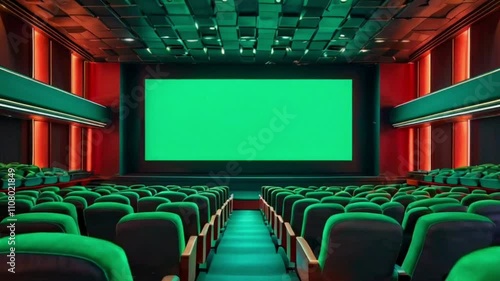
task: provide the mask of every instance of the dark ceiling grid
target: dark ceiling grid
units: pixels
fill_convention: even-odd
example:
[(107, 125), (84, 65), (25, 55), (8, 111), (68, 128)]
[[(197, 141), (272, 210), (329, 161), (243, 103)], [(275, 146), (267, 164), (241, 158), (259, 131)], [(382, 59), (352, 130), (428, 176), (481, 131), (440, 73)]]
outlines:
[(428, 42), (442, 33), (452, 24), (478, 9), (487, 0), (442, 0), (438, 1), (418, 0), (42, 0), (4, 0), (20, 4), (86, 50), (96, 60), (130, 62), (171, 62), (194, 63), (214, 62), (259, 63), (334, 63), (357, 62), (362, 63), (385, 62), (406, 62)]

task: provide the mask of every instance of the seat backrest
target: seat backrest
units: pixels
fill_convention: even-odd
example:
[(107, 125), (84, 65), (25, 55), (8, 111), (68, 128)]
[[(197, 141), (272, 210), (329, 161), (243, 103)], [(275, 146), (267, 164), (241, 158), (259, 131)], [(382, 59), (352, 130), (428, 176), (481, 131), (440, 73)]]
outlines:
[(489, 195), (485, 194), (470, 194), (461, 199), (461, 204), (465, 206), (470, 206), (472, 203), (483, 200), (488, 200), (492, 198)]
[(442, 203), (444, 204), (439, 204), (431, 206), (429, 208), (433, 213), (444, 212), (467, 212), (467, 206), (465, 206), (459, 203)]
[(326, 222), (331, 216), (344, 213), (344, 208), (342, 205), (333, 203), (324, 203), (320, 204), (314, 204), (309, 206), (305, 209), (304, 214), (302, 229), (300, 236), (301, 236), (305, 239), (315, 255), (317, 257), (319, 254), (321, 247), (322, 238)]
[(78, 219), (77, 208), (73, 204), (65, 202), (46, 202), (48, 203), (44, 203), (37, 205), (35, 205), (31, 210), (31, 212), (35, 212), (56, 213), (63, 214), (71, 216), (75, 221), (78, 226)]
[(370, 200), (370, 202), (380, 205), (382, 205), (386, 203), (391, 202), (389, 201), (391, 200), (386, 197), (372, 197)]
[(292, 206), (292, 213), (291, 217), (290, 224), (293, 230), (297, 236), (301, 233), (302, 229), (303, 220), (305, 209), (309, 206), (315, 204), (320, 203), (320, 201), (316, 199), (308, 198), (304, 198), (306, 199), (301, 199), (294, 202)]
[(407, 194), (404, 194), (399, 196), (397, 195), (401, 193), (397, 193), (391, 200), (393, 202), (397, 202), (402, 204), (405, 208), (405, 209), (412, 203), (416, 201), (416, 200), (415, 196)]
[(179, 192), (186, 194), (187, 196), (196, 194), (198, 193), (197, 190), (188, 188), (180, 188), (180, 189), (176, 191)]
[(470, 193), (469, 189), (466, 187), (453, 187), (450, 192), (455, 192), (466, 193)]
[(275, 202), (275, 210), (278, 215), (282, 216), (283, 214), (283, 206), (284, 200), (287, 196), (294, 195), (294, 193), (292, 192), (282, 192), (278, 194), (277, 194)]
[(484, 216), (488, 218), (495, 223), (496, 227), (495, 226), (494, 236), (492, 244), (496, 246), (500, 246), (500, 201), (496, 200), (481, 200), (483, 201), (478, 201), (471, 204), (468, 209), (468, 212)]
[(404, 217), (405, 210), (403, 205), (397, 202), (388, 202), (381, 205), (382, 212), (383, 214), (392, 218), (398, 222), (401, 225)]
[(425, 199), (421, 200), (411, 203), (407, 206), (407, 210), (418, 207), (429, 207), (437, 204), (450, 203), (459, 203), (459, 201), (453, 198), (427, 198), (429, 199)]
[(333, 192), (327, 191), (315, 191), (317, 192), (313, 192), (306, 194), (305, 198), (311, 198), (321, 200), (321, 199), (329, 196), (333, 196), (334, 194)]
[(97, 188), (92, 190), (97, 193), (98, 193), (102, 196), (104, 196), (112, 194), (112, 193), (109, 189), (103, 188)]
[(331, 196), (325, 197), (321, 199), (321, 203), (332, 203), (339, 204), (345, 207), (346, 206), (349, 204), (352, 199), (350, 198), (352, 197), (345, 197), (334, 195), (335, 196)]
[(190, 236), (197, 236), (200, 232), (200, 218), (198, 206), (196, 203), (190, 202), (174, 202), (172, 203), (168, 203), (162, 204), (158, 206), (157, 211), (173, 213), (178, 215), (181, 219), (183, 227), (184, 233), (184, 237), (186, 244)]
[[(0, 221), (7, 217), (8, 217), (12, 214), (16, 214), (29, 213), (32, 208), (35, 205), (33, 201), (31, 200), (15, 198), (15, 201), (8, 201), (9, 197), (4, 197), (0, 199)], [(13, 205), (15, 202), (15, 206)]]
[[(22, 191), (18, 191), (17, 190), (16, 195), (27, 195), (32, 197), (37, 198), (39, 197), (40, 193), (38, 190), (20, 190)], [(1, 193), (4, 194), (6, 193)]]
[(129, 191), (132, 192), (133, 192), (139, 195), (139, 198), (147, 197), (149, 196), (153, 196), (153, 193), (152, 195), (151, 191), (144, 189), (146, 187), (144, 187), (140, 189), (133, 189)]
[(84, 211), (85, 224), (86, 226), (88, 236), (103, 239), (109, 241), (114, 242), (116, 225), (123, 217), (134, 212), (133, 208), (131, 206), (119, 203), (111, 202), (99, 202), (87, 207)]
[(56, 192), (60, 190), (60, 187), (54, 186), (47, 186), (39, 189), (40, 192), (51, 191)]
[(351, 198), (352, 196), (352, 194), (346, 191), (342, 191), (335, 193), (334, 197), (335, 196), (340, 197)]
[(286, 196), (283, 201), (282, 213), (282, 217), (285, 222), (290, 222), (292, 215), (292, 211), (293, 203), (297, 201), (305, 198), (304, 196), (297, 194), (290, 194)]
[(161, 197), (143, 197), (138, 200), (138, 208), (137, 212), (155, 212), (159, 205), (172, 202), (168, 199)]
[[(279, 188), (281, 189), (276, 189), (271, 192), (270, 200), (269, 204), (274, 208), (276, 208), (276, 198), (278, 194), (284, 192), (289, 193), (290, 191), (283, 188)], [(276, 209), (275, 211), (277, 211)]]
[[(36, 213), (29, 213), (19, 214), (12, 217), (3, 219), (0, 223), (0, 237), (9, 236), (12, 231), (16, 234), (42, 232), (56, 232), (72, 234), (80, 234), (77, 224), (71, 216), (63, 214), (53, 213), (44, 213), (38, 212)], [(12, 221), (15, 221), (15, 229), (10, 228)], [(14, 219), (16, 220), (9, 220)]]
[(140, 197), (139, 194), (136, 193), (132, 191), (124, 190), (126, 191), (121, 191), (117, 194), (124, 196), (128, 198), (130, 202), (130, 206), (132, 207), (134, 211), (137, 211), (137, 203)]
[(163, 191), (156, 194), (155, 197), (162, 197), (168, 199), (172, 202), (182, 202), (187, 196), (185, 193), (172, 191)]
[(93, 204), (96, 199), (101, 196), (99, 193), (88, 191), (78, 190), (80, 191), (73, 191), (66, 194), (66, 198), (68, 196), (78, 196), (83, 198), (87, 201), (87, 205), (89, 206)]
[[(385, 281), (392, 280), (396, 258), (398, 254), (402, 238), (402, 230), (400, 225), (393, 219), (381, 214), (365, 213), (347, 213), (331, 216), (326, 223), (324, 234), (322, 238), (322, 245), (318, 260), (324, 280), (372, 281), (370, 280)], [(335, 275), (335, 279), (330, 278)]]
[[(65, 281), (69, 280), (76, 281), (133, 281), (132, 276), (125, 253), (120, 247), (112, 243), (98, 239), (73, 234), (53, 233), (32, 233), (16, 235), (15, 257), (14, 270), (1, 270), (0, 275), (0, 280), (20, 281), (33, 280)], [(0, 239), (0, 263), (9, 265), (14, 254), (8, 242), (9, 237)]]
[(116, 227), (116, 243), (125, 250), (131, 270), (135, 280), (162, 280), (163, 277), (169, 275), (179, 275), (180, 270), (179, 265), (181, 255), (185, 248), (185, 244), (182, 221), (178, 214), (163, 212), (145, 212), (143, 213), (129, 214), (121, 219)]
[(209, 215), (210, 217), (216, 214), (217, 210), (217, 206), (216, 201), (217, 203), (217, 197), (215, 194), (208, 192), (202, 192), (197, 195), (199, 195), (207, 197), (209, 199), (210, 209), (210, 213)]
[(447, 277), (446, 281), (495, 281), (500, 280), (500, 267), (498, 266), (500, 263), (500, 246), (495, 246), (477, 250), (462, 257), (453, 267)]
[(195, 194), (189, 196), (185, 198), (183, 202), (191, 202), (197, 205), (198, 206), (199, 218), (199, 223), (202, 227), (207, 223), (209, 222), (211, 217), (210, 214), (210, 202), (208, 198), (202, 195)]
[(488, 247), (491, 243), (493, 238), (494, 223), (486, 217), (474, 214), (453, 212), (455, 213), (435, 213), (426, 215), (420, 218), (417, 222), (410, 247), (402, 265), (403, 269), (411, 276), (411, 281), (433, 281), (444, 280), (446, 276), (456, 262), (462, 257), (476, 250)]
[(146, 186), (149, 188), (156, 190), (156, 194), (157, 193), (164, 191), (168, 191), (170, 190), (166, 187), (161, 185), (152, 185), (150, 186)]
[(373, 213), (382, 214), (382, 210), (380, 206), (378, 204), (370, 202), (360, 202), (358, 203), (351, 203), (347, 205), (345, 209), (346, 213), (358, 212), (369, 213)]
[(96, 199), (94, 203), (105, 202), (112, 202), (119, 203), (127, 205), (130, 205), (130, 199), (124, 195), (122, 194), (111, 194), (109, 195), (105, 195), (100, 197)]

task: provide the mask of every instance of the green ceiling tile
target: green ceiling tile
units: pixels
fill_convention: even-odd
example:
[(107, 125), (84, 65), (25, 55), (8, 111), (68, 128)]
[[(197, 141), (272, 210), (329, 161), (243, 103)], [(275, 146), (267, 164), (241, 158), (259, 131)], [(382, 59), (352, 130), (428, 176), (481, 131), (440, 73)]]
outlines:
[(300, 28), (295, 31), (295, 32), (293, 40), (310, 40), (313, 35), (316, 31), (316, 29), (302, 29)]
[(151, 53), (146, 49), (134, 49), (134, 52), (138, 54), (138, 55), (142, 57), (143, 56), (151, 56)]
[(345, 18), (343, 17), (324, 17), (320, 20), (319, 25), (320, 28), (332, 29), (336, 29), (341, 25)]
[[(253, 39), (240, 39), (239, 42), (240, 46), (244, 47), (245, 48), (254, 48), (256, 46), (257, 42), (257, 40)], [(264, 41), (263, 39), (262, 41)]]
[(158, 38), (158, 36), (153, 28), (149, 26), (145, 26), (141, 27), (132, 27), (132, 28), (140, 37), (144, 39), (149, 38)]
[(177, 36), (176, 32), (170, 27), (159, 27), (155, 29), (157, 33), (160, 37), (168, 39), (169, 38), (176, 38)]
[(204, 46), (203, 45), (201, 40), (198, 40), (193, 39), (189, 40), (185, 40), (184, 43), (189, 50), (198, 49), (203, 49)]
[(367, 21), (363, 18), (356, 18), (350, 17), (342, 26), (342, 28), (359, 28), (363, 26), (363, 24)]
[(309, 43), (309, 41), (292, 41), (292, 42), (291, 46), (292, 50), (305, 50), (307, 47)]
[(264, 39), (270, 39), (274, 40), (275, 35), (276, 33), (276, 29), (259, 29), (258, 32), (258, 38), (259, 40)]
[(172, 23), (176, 26), (195, 26), (195, 22), (192, 16), (190, 15), (170, 15), (169, 17)]
[(258, 21), (258, 28), (269, 28), (276, 29), (278, 26), (278, 13), (270, 12), (262, 12), (259, 14)]
[(296, 27), (299, 20), (299, 17), (282, 16), (281, 18), (280, 16), (279, 25), (281, 27), (292, 27), (292, 28)]
[(163, 49), (165, 48), (165, 44), (161, 41), (144, 41), (147, 46), (152, 49), (153, 48), (163, 48)]
[(299, 28), (316, 28), (318, 25), (320, 21), (320, 18), (318, 17), (308, 17), (310, 18), (303, 17), (299, 22)]
[(311, 50), (323, 50), (326, 46), (329, 43), (326, 41), (312, 41), (309, 45), (308, 49), (309, 48)]
[(264, 12), (271, 12), (280, 13), (282, 10), (282, 5), (280, 4), (260, 4), (259, 2), (259, 14), (261, 14)]
[(217, 24), (220, 26), (235, 26), (237, 23), (237, 14), (234, 12), (218, 12), (216, 15)]
[(253, 57), (255, 55), (254, 53), (254, 49), (252, 48), (244, 48), (240, 49), (240, 52), (241, 56), (249, 56)]
[(228, 40), (228, 41), (232, 40), (237, 41), (238, 39), (238, 34), (236, 28), (237, 27), (220, 27), (219, 29), (219, 33), (222, 40), (224, 41)]
[(178, 30), (180, 38), (183, 40), (196, 39), (200, 38), (199, 37), (199, 35), (197, 31), (195, 30)]
[(270, 51), (270, 50), (274, 43), (274, 40), (260, 40), (259, 38), (257, 45), (257, 50), (265, 50)]
[(256, 25), (257, 17), (253, 16), (239, 16), (238, 19), (238, 23), (237, 25), (241, 27), (256, 27)]
[[(160, 0), (169, 14), (172, 15), (190, 15), (191, 12), (190, 12), (189, 8), (186, 3), (185, 0)], [(153, 2), (154, 1), (148, 0), (142, 0), (145, 1), (149, 1)]]
[(223, 47), (227, 50), (239, 50), (240, 48), (240, 42), (238, 41), (223, 41)]
[(150, 48), (151, 53), (154, 55), (169, 55), (169, 52), (167, 52), (166, 48)]
[(149, 15), (148, 18), (151, 24), (156, 27), (159, 26), (170, 26), (170, 24), (166, 17), (165, 16), (161, 16)]
[(318, 31), (314, 36), (313, 39), (317, 41), (328, 41), (332, 39), (334, 33), (332, 32), (323, 32), (319, 30)]

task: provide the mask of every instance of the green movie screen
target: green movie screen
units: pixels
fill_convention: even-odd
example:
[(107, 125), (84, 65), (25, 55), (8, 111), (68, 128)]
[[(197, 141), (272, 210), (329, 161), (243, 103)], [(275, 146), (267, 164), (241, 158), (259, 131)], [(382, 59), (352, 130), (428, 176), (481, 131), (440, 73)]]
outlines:
[(255, 80), (215, 79), (178, 79), (147, 79), (145, 95), (145, 161), (339, 161), (352, 161), (352, 80), (274, 80), (269, 79)]

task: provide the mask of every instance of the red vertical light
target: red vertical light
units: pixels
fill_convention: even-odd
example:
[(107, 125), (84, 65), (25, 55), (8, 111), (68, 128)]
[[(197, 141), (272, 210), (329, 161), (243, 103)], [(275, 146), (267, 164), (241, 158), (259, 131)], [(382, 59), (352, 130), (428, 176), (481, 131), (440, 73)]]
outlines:
[[(431, 127), (432, 126), (428, 125), (423, 127), (419, 128), (419, 170), (431, 170)], [(431, 89), (431, 57), (430, 53), (420, 59), (419, 63), (418, 84), (418, 96), (424, 96), (430, 93)]]
[[(49, 39), (42, 33), (34, 29), (33, 36), (33, 78), (37, 80), (48, 84), (50, 79), (49, 62)], [(49, 167), (49, 126), (47, 122), (41, 121), (34, 121), (33, 124), (33, 164), (42, 167)]]
[[(82, 132), (81, 127), (74, 125), (70, 125), (70, 154), (69, 152), (70, 161), (69, 166), (70, 170), (78, 170), (82, 169)], [(83, 59), (73, 53), (71, 56), (71, 92), (78, 96), (83, 96)]]
[[(470, 29), (468, 29), (460, 34), (454, 39), (453, 50), (453, 83), (455, 84), (461, 82), (470, 78)], [(468, 166), (470, 161), (469, 136), (469, 120), (454, 123), (453, 128), (454, 132), (453, 137), (453, 166), (455, 167)]]

